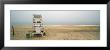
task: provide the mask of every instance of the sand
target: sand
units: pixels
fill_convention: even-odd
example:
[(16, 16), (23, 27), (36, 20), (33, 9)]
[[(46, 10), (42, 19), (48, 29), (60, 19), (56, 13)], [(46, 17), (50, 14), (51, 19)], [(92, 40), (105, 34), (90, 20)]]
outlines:
[(18, 25), (14, 26), (15, 31), (15, 35), (13, 37), (12, 34), (12, 30), (11, 32), (10, 36), (11, 34), (10, 38), (11, 36), (11, 40), (100, 40), (100, 27), (96, 25), (45, 25), (44, 29), (45, 27), (45, 30), (46, 36), (40, 37), (33, 37), (29, 39), (26, 38), (26, 33), (29, 33), (29, 31), (33, 31), (32, 25)]

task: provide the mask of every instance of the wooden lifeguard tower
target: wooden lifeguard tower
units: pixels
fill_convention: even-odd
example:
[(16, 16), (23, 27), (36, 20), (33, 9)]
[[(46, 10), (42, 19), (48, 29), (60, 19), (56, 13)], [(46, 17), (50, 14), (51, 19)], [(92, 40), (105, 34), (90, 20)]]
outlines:
[(45, 34), (43, 25), (42, 16), (39, 14), (34, 14), (33, 17), (34, 15), (33, 20), (33, 29), (34, 29), (32, 34), (34, 35), (32, 36), (44, 36)]

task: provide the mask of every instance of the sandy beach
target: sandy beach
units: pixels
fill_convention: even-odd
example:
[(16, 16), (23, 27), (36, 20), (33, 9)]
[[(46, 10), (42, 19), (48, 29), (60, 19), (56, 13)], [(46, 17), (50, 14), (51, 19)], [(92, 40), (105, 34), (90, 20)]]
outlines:
[(45, 25), (44, 27), (46, 35), (47, 36), (39, 37), (33, 37), (29, 39), (26, 38), (26, 33), (30, 32), (28, 31), (33, 31), (32, 25), (14, 25), (14, 30), (15, 34), (16, 35), (12, 36), (12, 31), (11, 29), (10, 34), (11, 40), (100, 40), (100, 26), (94, 25)]

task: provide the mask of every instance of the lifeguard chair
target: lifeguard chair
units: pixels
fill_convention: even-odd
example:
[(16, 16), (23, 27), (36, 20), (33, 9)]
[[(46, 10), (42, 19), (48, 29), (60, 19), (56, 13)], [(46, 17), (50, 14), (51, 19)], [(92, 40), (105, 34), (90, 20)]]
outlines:
[(34, 30), (32, 34), (34, 36), (44, 36), (45, 34), (43, 24), (42, 20), (42, 16), (39, 14), (34, 14), (33, 17), (34, 15), (33, 20), (33, 28)]

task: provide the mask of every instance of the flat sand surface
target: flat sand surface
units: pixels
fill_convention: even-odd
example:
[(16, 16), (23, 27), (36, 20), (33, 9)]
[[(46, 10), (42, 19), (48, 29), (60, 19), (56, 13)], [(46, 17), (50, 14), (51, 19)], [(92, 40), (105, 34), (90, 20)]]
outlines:
[(100, 26), (88, 25), (47, 25), (44, 27), (45, 29), (46, 36), (40, 37), (33, 37), (29, 39), (26, 38), (26, 33), (28, 33), (28, 32), (33, 30), (32, 26), (30, 25), (18, 25), (14, 26), (15, 35), (13, 37), (12, 35), (12, 30), (11, 32), (10, 36), (11, 34), (11, 40), (100, 40)]

